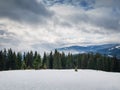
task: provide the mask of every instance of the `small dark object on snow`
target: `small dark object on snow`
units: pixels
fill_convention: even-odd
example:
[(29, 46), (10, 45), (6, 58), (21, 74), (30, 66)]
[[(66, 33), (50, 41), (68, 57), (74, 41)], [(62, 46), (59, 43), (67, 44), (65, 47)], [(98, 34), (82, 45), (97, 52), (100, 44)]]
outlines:
[(76, 66), (75, 69), (76, 73), (78, 71)]

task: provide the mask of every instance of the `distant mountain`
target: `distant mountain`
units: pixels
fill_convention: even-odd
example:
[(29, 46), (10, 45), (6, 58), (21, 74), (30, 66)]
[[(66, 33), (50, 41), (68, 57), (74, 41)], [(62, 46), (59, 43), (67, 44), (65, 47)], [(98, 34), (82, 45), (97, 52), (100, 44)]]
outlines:
[(60, 48), (56, 49), (61, 52), (62, 52), (62, 51), (66, 53), (70, 53), (69, 52), (74, 54), (81, 53), (90, 53), (90, 52), (103, 54), (107, 55), (111, 57), (116, 56), (118, 58), (120, 58), (120, 44), (105, 44), (103, 45), (98, 45), (84, 46), (72, 46)]

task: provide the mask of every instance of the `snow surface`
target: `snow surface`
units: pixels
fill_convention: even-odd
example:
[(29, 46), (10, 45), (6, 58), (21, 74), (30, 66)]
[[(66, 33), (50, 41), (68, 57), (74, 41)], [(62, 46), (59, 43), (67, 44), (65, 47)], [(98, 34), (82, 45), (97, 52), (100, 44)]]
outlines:
[(91, 70), (78, 70), (78, 72), (76, 72), (73, 70), (19, 70), (17, 71), (1, 71), (0, 74), (0, 90), (120, 90), (120, 73), (115, 73), (99, 71)]

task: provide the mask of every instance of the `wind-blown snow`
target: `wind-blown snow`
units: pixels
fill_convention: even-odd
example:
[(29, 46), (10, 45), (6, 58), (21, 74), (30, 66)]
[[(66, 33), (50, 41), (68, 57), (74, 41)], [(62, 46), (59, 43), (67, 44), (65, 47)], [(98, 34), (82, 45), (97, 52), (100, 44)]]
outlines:
[(113, 73), (100, 71), (88, 70), (78, 70), (78, 72), (76, 72), (73, 70), (19, 70), (17, 71), (1, 71), (0, 74), (0, 90), (120, 90), (120, 73)]

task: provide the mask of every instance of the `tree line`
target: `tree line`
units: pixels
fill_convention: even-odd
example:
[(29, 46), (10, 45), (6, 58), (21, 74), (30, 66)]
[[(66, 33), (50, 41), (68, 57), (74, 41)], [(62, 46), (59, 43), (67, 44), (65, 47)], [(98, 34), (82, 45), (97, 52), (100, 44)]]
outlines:
[(109, 57), (105, 55), (102, 55), (98, 53), (94, 54), (95, 53), (88, 53), (78, 54), (74, 55), (70, 53), (69, 52), (67, 56), (64, 52), (61, 53), (56, 50), (53, 53), (52, 51), (49, 53), (44, 52), (43, 58), (36, 50), (35, 52), (31, 51), (25, 53), (17, 52), (13, 51), (12, 49), (8, 49), (8, 50), (5, 49), (0, 51), (0, 70), (12, 70), (29, 69), (72, 69), (76, 68), (81, 69), (89, 69), (100, 70), (114, 72), (120, 72), (120, 60), (119, 60), (115, 57)]

